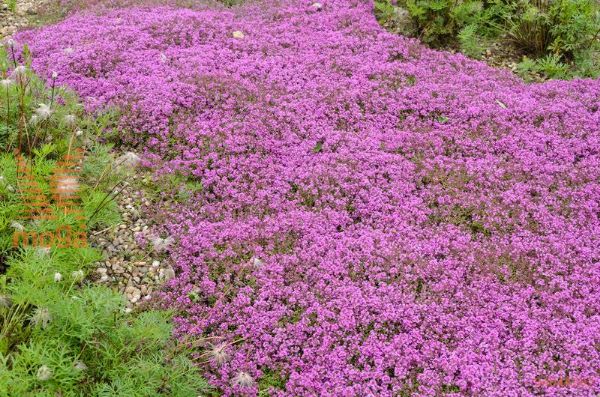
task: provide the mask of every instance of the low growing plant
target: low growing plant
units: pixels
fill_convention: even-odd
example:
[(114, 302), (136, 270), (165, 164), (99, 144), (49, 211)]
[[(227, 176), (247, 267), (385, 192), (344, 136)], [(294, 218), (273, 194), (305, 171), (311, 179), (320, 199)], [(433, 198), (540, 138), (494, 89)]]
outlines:
[[(164, 311), (129, 312), (122, 294), (86, 280), (90, 265), (102, 258), (101, 252), (86, 245), (85, 236), (87, 229), (114, 225), (120, 220), (113, 198), (107, 191), (115, 182), (115, 176), (103, 173), (111, 161), (110, 146), (92, 142), (95, 136), (107, 126), (106, 120), (85, 115), (73, 94), (57, 86), (55, 73), (49, 77), (49, 87), (31, 72), (28, 51), (10, 42), (0, 52), (0, 118), (2, 146), (7, 149), (0, 154), (0, 397), (31, 396), (196, 396), (207, 389), (207, 384), (189, 358), (185, 346), (171, 338), (171, 313)], [(49, 180), (62, 169), (61, 161), (82, 149), (90, 153), (74, 163), (73, 186), (65, 188), (59, 178), (55, 187)], [(27, 198), (28, 191), (34, 184), (39, 190), (39, 197), (47, 197), (52, 218), (22, 216), (29, 210), (40, 210), (31, 206)], [(71, 196), (81, 209), (80, 213), (63, 210), (60, 194)], [(57, 232), (62, 226), (78, 231), (77, 244), (72, 237)], [(66, 241), (70, 244), (58, 245), (56, 239)], [(54, 236), (49, 243), (42, 236)]]
[[(475, 24), (483, 4), (479, 1), (467, 0), (458, 2), (449, 0), (407, 0), (397, 3), (408, 11), (415, 23), (416, 35), (426, 43), (437, 47), (446, 45), (456, 41), (456, 36), (464, 27)], [(376, 8), (385, 16), (393, 16), (395, 12), (390, 0), (376, 0)]]
[(480, 58), (487, 45), (494, 41), (500, 41), (521, 51), (534, 63), (527, 60), (518, 68), (523, 73), (535, 73), (551, 78), (594, 77), (600, 75), (600, 42), (600, 4), (594, 0), (491, 0), (483, 1), (463, 0), (459, 1), (441, 0), (398, 0), (398, 8), (388, 0), (376, 0), (375, 4), (378, 17), (385, 22), (398, 14), (398, 9), (406, 9), (416, 26), (415, 33), (404, 29), (403, 34), (414, 35), (433, 47), (459, 47), (463, 53), (474, 58)]

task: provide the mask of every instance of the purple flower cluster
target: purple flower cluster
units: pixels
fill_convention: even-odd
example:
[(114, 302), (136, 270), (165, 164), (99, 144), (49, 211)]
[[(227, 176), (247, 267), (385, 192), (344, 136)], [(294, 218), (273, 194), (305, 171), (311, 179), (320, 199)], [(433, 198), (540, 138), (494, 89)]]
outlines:
[[(166, 228), (178, 241), (172, 255), (178, 275), (167, 286), (166, 299), (183, 313), (176, 321), (179, 335), (211, 336), (217, 341), (218, 359), (209, 359), (205, 376), (226, 395), (256, 395), (267, 387), (273, 396), (595, 396), (600, 388), (600, 81), (584, 80), (527, 85), (509, 73), (457, 55), (427, 49), (414, 40), (388, 34), (374, 21), (371, 0), (323, 1), (321, 7), (304, 0), (286, 0), (231, 9), (194, 10), (167, 8), (135, 8), (76, 15), (58, 25), (20, 34), (19, 41), (30, 43), (37, 72), (59, 71), (59, 79), (79, 92), (91, 110), (115, 105), (122, 108), (124, 139), (145, 148), (146, 159), (160, 173), (178, 173), (202, 182), (203, 190), (171, 212)], [(554, 380), (577, 378), (586, 382), (559, 382)]]

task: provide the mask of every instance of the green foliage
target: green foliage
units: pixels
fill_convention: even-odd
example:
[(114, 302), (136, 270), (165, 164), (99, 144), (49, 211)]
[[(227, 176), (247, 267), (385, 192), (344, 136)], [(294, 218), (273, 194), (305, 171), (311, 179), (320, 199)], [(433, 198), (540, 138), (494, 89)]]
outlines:
[(560, 0), (556, 1), (528, 0), (517, 1), (513, 0), (494, 0), (499, 7), (503, 7), (503, 12), (499, 14), (505, 25), (506, 32), (516, 44), (530, 53), (537, 56), (552, 53), (571, 59), (575, 53), (585, 49), (592, 44), (600, 29), (599, 4), (593, 0)]
[(8, 9), (12, 12), (16, 12), (16, 10), (17, 0), (4, 0), (5, 3)]
[[(27, 342), (12, 348), (12, 353), (0, 352), (0, 396), (60, 395), (65, 396), (194, 396), (208, 387), (191, 361), (177, 351), (177, 345), (170, 342), (171, 330), (168, 313), (155, 311), (144, 312), (136, 316), (124, 313), (125, 303), (123, 297), (107, 288), (96, 286), (75, 286), (71, 280), (67, 279), (60, 282), (50, 282), (45, 286), (46, 294), (37, 294), (37, 307), (47, 308), (49, 320), (46, 326), (38, 325), (31, 328)], [(50, 374), (47, 380), (39, 376), (41, 367), (48, 367)], [(60, 268), (61, 264), (56, 260), (51, 267)], [(27, 265), (17, 261), (14, 266)]]
[(390, 0), (375, 0), (375, 13), (380, 23), (387, 28), (405, 35), (414, 35), (416, 32), (416, 27), (407, 11), (392, 5)]
[(88, 221), (88, 226), (92, 228), (105, 227), (117, 224), (120, 220), (117, 204), (112, 200), (107, 192), (99, 191), (94, 189), (84, 188), (80, 194), (83, 210)]
[(446, 0), (405, 0), (400, 4), (406, 8), (416, 24), (417, 34), (424, 42), (433, 46), (442, 46), (456, 42), (457, 36), (461, 30), (470, 25), (472, 34), (476, 32), (479, 16), (483, 7), (481, 1), (469, 0), (462, 1)]
[[(93, 137), (112, 127), (112, 114), (92, 118), (84, 115), (74, 95), (59, 87), (45, 87), (42, 81), (27, 70), (0, 95), (0, 123), (3, 127), (0, 138), (6, 151), (0, 152), (0, 397), (26, 396), (135, 396), (196, 396), (206, 390), (208, 386), (188, 357), (187, 349), (171, 338), (170, 313), (162, 311), (128, 312), (124, 298), (120, 293), (87, 281), (85, 277), (91, 265), (103, 258), (100, 251), (86, 246), (43, 247), (24, 244), (14, 245), (13, 236), (21, 229), (36, 235), (52, 232), (65, 225), (77, 229), (82, 221), (74, 214), (63, 211), (56, 198), (52, 198), (50, 177), (56, 174), (61, 160), (77, 148), (85, 148), (87, 153), (77, 166), (80, 170), (76, 200), (83, 210), (84, 221), (89, 228), (109, 226), (119, 222), (119, 215), (109, 190), (120, 178), (111, 168), (112, 159), (109, 146), (95, 143)], [(19, 218), (26, 206), (24, 200), (26, 189), (16, 155), (12, 149), (21, 148), (29, 173), (41, 191), (48, 198), (55, 219), (35, 219)], [(4, 51), (0, 56), (0, 78), (7, 79), (15, 63)], [(42, 120), (30, 121), (40, 103), (49, 104), (49, 116)]]
[(471, 24), (466, 26), (458, 33), (458, 37), (460, 45), (462, 52), (471, 57), (476, 59), (480, 58), (483, 53), (485, 49), (482, 39), (478, 34), (476, 25)]
[(243, 4), (245, 0), (219, 0), (219, 2), (220, 2), (226, 6), (229, 7), (237, 6)]
[(202, 182), (192, 175), (185, 175), (176, 171), (175, 173), (163, 175), (155, 180), (148, 178), (143, 179), (142, 182), (146, 188), (146, 193), (149, 197), (158, 199), (159, 195), (164, 198), (165, 192), (174, 192), (172, 198), (174, 201), (182, 203), (187, 202), (204, 189)]
[(567, 64), (563, 63), (558, 55), (552, 54), (535, 60), (525, 57), (523, 59), (517, 66), (517, 71), (524, 79), (529, 80), (532, 74), (542, 75), (550, 79), (567, 79), (578, 75), (583, 77), (599, 73), (598, 68), (594, 67), (593, 66), (586, 70), (580, 69), (586, 67), (584, 62), (579, 70), (580, 71), (572, 71)]
[(389, 1), (385, 1), (375, 0), (375, 9), (379, 16), (380, 20), (384, 20), (386, 23), (391, 21), (394, 17), (396, 13), (395, 8)]
[(560, 56), (553, 54), (544, 57), (538, 60), (536, 68), (541, 73), (549, 78), (563, 79), (568, 77), (568, 66), (561, 62)]
[(453, 47), (458, 45), (465, 54), (474, 58), (481, 57), (487, 43), (508, 39), (511, 45), (523, 52), (530, 58), (523, 61), (519, 68), (520, 72), (526, 76), (531, 73), (551, 78), (596, 77), (600, 74), (600, 4), (595, 0), (488, 0), (484, 1), (464, 0), (399, 0), (400, 8), (396, 8), (387, 0), (375, 0), (376, 12), (381, 21), (398, 14), (398, 10), (406, 9), (416, 26), (416, 35), (426, 43), (434, 47), (449, 46)]
[(259, 395), (272, 395), (276, 391), (285, 390), (285, 386), (288, 380), (277, 371), (269, 368), (262, 369), (263, 374), (258, 383)]

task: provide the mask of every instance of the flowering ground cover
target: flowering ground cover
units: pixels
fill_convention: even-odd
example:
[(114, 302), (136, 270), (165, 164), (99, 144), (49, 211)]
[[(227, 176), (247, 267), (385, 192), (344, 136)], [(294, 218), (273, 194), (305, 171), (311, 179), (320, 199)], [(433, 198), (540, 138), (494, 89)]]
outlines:
[(207, 378), (226, 395), (323, 396), (534, 396), (594, 396), (600, 388), (600, 85), (595, 79), (526, 85), (509, 73), (459, 56), (427, 49), (416, 41), (388, 34), (376, 24), (370, 1), (352, 0), (324, 2), (321, 8), (304, 1), (289, 0), (230, 9), (133, 8), (76, 15), (55, 26), (20, 34), (18, 41), (30, 43), (36, 70), (44, 75), (59, 70), (59, 79), (79, 92), (91, 111), (114, 105), (122, 109), (123, 140), (145, 149), (147, 162), (158, 174), (173, 173), (201, 182), (203, 188), (170, 212), (164, 229), (178, 241), (172, 255), (178, 276), (169, 282), (164, 298), (183, 313), (176, 321), (178, 335), (208, 336), (217, 341), (205, 369)]

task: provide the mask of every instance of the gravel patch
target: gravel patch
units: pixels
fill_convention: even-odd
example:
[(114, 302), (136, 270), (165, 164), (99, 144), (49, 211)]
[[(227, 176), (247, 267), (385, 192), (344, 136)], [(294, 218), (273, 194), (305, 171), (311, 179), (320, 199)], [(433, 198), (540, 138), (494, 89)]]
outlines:
[(96, 282), (114, 287), (126, 296), (129, 309), (151, 299), (152, 294), (159, 289), (160, 285), (174, 276), (173, 269), (164, 258), (170, 242), (155, 236), (153, 229), (154, 223), (150, 215), (151, 202), (140, 187), (141, 182), (147, 175), (138, 169), (123, 182), (124, 188), (115, 199), (117, 203), (121, 217), (121, 223), (113, 227), (90, 233), (89, 239), (90, 245), (102, 250), (105, 260), (96, 263), (95, 273), (92, 277)]
[(37, 1), (31, 0), (17, 0), (15, 12), (11, 11), (4, 0), (0, 0), (0, 39), (13, 35), (18, 30), (24, 27), (31, 26), (32, 24), (39, 23), (38, 12), (42, 7), (50, 2), (46, 0)]

